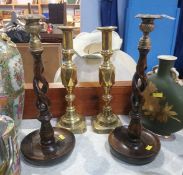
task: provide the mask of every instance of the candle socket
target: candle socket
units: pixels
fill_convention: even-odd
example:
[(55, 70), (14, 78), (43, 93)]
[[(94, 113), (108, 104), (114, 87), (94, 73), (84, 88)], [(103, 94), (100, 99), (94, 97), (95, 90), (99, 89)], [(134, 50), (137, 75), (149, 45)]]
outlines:
[(103, 64), (99, 67), (99, 82), (102, 87), (103, 87), (104, 91), (103, 100), (104, 102), (103, 111), (96, 116), (92, 121), (92, 126), (94, 131), (101, 134), (104, 133), (108, 133), (112, 130), (118, 126), (122, 125), (121, 124), (120, 120), (117, 115), (116, 115), (112, 112), (112, 108), (110, 105), (111, 99), (112, 101), (112, 96), (110, 93), (111, 88), (115, 82), (115, 69), (113, 65), (110, 60), (110, 56), (111, 57), (113, 53), (112, 48), (112, 31), (116, 29), (116, 27), (115, 27), (109, 26), (111, 27), (97, 27), (99, 28), (97, 29), (102, 31), (102, 49), (101, 53), (104, 59), (104, 60)]
[(73, 104), (74, 98), (75, 100), (75, 94), (74, 96), (73, 91), (77, 83), (77, 69), (75, 65), (72, 61), (72, 56), (74, 55), (73, 44), (73, 33), (74, 27), (68, 26), (63, 26), (58, 28), (61, 29), (63, 33), (63, 47), (62, 52), (64, 60), (65, 58), (65, 63), (62, 64), (61, 69), (61, 77), (62, 83), (66, 89), (67, 90), (67, 94), (65, 98), (67, 102), (66, 112), (59, 120), (57, 124), (57, 127), (65, 128), (71, 131), (76, 134), (80, 134), (85, 132), (86, 130), (86, 125), (84, 116), (79, 115), (76, 110), (74, 105)]
[(151, 47), (150, 36), (149, 38), (149, 33), (153, 31), (154, 27), (154, 20), (162, 17), (159, 15), (140, 14), (135, 17), (141, 18), (142, 21), (140, 25), (140, 29), (143, 33), (143, 35), (140, 39), (138, 46), (139, 54), (139, 59), (136, 67), (136, 71), (133, 77), (132, 82), (132, 90), (131, 101), (132, 107), (131, 111), (129, 115), (131, 119), (129, 126), (123, 126), (115, 128), (110, 134), (108, 139), (112, 154), (118, 158), (128, 163), (132, 164), (141, 165), (149, 163), (154, 160), (160, 149), (160, 142), (157, 136), (148, 130), (141, 126), (142, 108), (143, 99), (142, 94), (147, 84), (147, 78), (145, 72), (147, 65), (147, 55)]
[(32, 164), (46, 166), (55, 164), (65, 159), (71, 153), (74, 148), (75, 142), (75, 138), (73, 134), (69, 131), (65, 129), (55, 128), (52, 127), (50, 122), (52, 115), (49, 110), (50, 102), (46, 94), (49, 88), (49, 84), (48, 83), (43, 75), (44, 68), (43, 65), (41, 55), (43, 52), (43, 48), (40, 39), (39, 34), (41, 30), (41, 27), (39, 23), (40, 19), (45, 18), (41, 15), (34, 15), (30, 14), (22, 17), (26, 22), (26, 29), (29, 34), (30, 32), (30, 43), (29, 41), (30, 51), (34, 60), (34, 70), (33, 87), (35, 94), (37, 98), (36, 102), (36, 106), (39, 112), (38, 120), (41, 122), (41, 128), (30, 133), (22, 140), (21, 145), (21, 151), (23, 155), (24, 159)]

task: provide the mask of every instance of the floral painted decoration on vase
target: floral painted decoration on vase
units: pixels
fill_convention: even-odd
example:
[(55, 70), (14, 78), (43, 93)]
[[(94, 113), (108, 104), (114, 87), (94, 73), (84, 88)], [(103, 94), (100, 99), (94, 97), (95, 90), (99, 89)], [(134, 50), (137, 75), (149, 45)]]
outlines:
[[(10, 167), (5, 169), (9, 169), (8, 173), (10, 174), (8, 175), (19, 175), (21, 174), (20, 161), (20, 154), (18, 145), (17, 138), (15, 130), (15, 125), (13, 119), (12, 119), (8, 116), (4, 115), (0, 115), (0, 124), (1, 128), (3, 125), (3, 131), (1, 131), (1, 133), (0, 138), (1, 136), (5, 145), (6, 151), (5, 151), (7, 155), (6, 157), (7, 161), (7, 167)], [(12, 151), (9, 144), (9, 139), (11, 136), (11, 144), (13, 147)], [(12, 162), (7, 160), (11, 159), (12, 161)], [(8, 165), (11, 164), (11, 166)]]
[(19, 126), (22, 118), (23, 113), (24, 101), (24, 75), (22, 59), (20, 54), (16, 46), (10, 39), (6, 34), (2, 33), (1, 35), (0, 33), (0, 114), (4, 114), (10, 116), (15, 122), (16, 130)]

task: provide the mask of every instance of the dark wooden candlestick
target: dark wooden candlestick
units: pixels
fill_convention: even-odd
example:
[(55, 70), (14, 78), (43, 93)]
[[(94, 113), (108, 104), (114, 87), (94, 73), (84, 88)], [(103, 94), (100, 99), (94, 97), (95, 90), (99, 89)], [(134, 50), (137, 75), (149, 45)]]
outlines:
[(28, 15), (23, 17), (26, 22), (26, 29), (30, 34), (30, 51), (34, 59), (34, 71), (33, 86), (35, 94), (37, 97), (36, 106), (39, 112), (38, 120), (41, 122), (41, 126), (40, 130), (34, 131), (25, 137), (21, 143), (21, 151), (25, 159), (31, 163), (37, 165), (49, 165), (54, 164), (59, 162), (68, 156), (72, 151), (74, 147), (75, 143), (75, 138), (73, 134), (69, 131), (65, 129), (54, 128), (51, 126), (50, 119), (52, 118), (52, 114), (49, 110), (50, 102), (46, 94), (48, 90), (48, 83), (43, 75), (44, 68), (42, 62), (41, 55), (43, 51), (43, 48), (39, 37), (39, 33), (41, 29), (39, 22), (44, 16), (38, 15)]
[(140, 28), (143, 33), (143, 37), (140, 39), (138, 47), (139, 53), (139, 59), (137, 64), (136, 71), (133, 77), (132, 84), (132, 95), (131, 97), (132, 109), (130, 113), (131, 120), (129, 125), (127, 128), (126, 126), (118, 127), (109, 135), (109, 142), (112, 154), (124, 161), (128, 163), (140, 165), (146, 164), (154, 160), (160, 149), (160, 142), (158, 138), (151, 132), (141, 127), (141, 118), (142, 114), (141, 112), (143, 100), (141, 93), (143, 92), (147, 84), (145, 70), (147, 66), (147, 55), (151, 47), (150, 39), (149, 34), (154, 28), (154, 20), (162, 17), (159, 15), (144, 15), (140, 14), (140, 15), (135, 16), (142, 19), (142, 23), (140, 24)]

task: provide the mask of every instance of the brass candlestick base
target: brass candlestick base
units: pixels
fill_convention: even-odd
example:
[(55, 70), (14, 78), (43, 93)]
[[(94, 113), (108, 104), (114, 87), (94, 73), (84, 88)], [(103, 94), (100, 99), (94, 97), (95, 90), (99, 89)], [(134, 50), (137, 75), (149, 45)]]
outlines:
[(117, 115), (116, 115), (112, 113), (109, 115), (105, 115), (105, 111), (103, 111), (103, 113), (98, 114), (92, 121), (92, 125), (93, 129), (96, 133), (103, 134), (108, 133), (118, 126), (121, 126), (121, 122)]
[(63, 31), (63, 51), (62, 49), (63, 57), (64, 57), (66, 61), (61, 67), (61, 79), (63, 84), (67, 91), (67, 95), (65, 97), (67, 104), (66, 113), (62, 116), (58, 122), (57, 126), (66, 128), (76, 134), (80, 134), (86, 131), (85, 117), (84, 119), (84, 117), (77, 114), (75, 107), (73, 104), (75, 97), (73, 93), (73, 91), (77, 83), (77, 69), (75, 65), (74, 65), (72, 61), (72, 57), (74, 53), (73, 46), (73, 35), (72, 37), (74, 27), (68, 26), (63, 26), (58, 28)]
[(76, 112), (75, 108), (71, 109), (66, 109), (66, 114), (62, 116), (61, 117), (58, 122), (57, 125), (57, 127), (63, 127), (73, 132), (73, 133), (80, 134), (84, 133), (86, 130), (86, 125), (84, 117), (76, 113)]
[(45, 78), (42, 74), (44, 69), (41, 57), (42, 51), (43, 53), (43, 48), (39, 37), (39, 33), (41, 29), (39, 22), (43, 17), (42, 15), (28, 15), (23, 17), (26, 22), (26, 29), (30, 34), (30, 50), (32, 55), (34, 59), (34, 71), (33, 86), (36, 97), (37, 95), (36, 106), (39, 112), (38, 120), (41, 122), (41, 126), (40, 130), (33, 131), (24, 138), (21, 143), (21, 151), (23, 155), (24, 159), (32, 164), (46, 166), (55, 164), (63, 160), (68, 157), (74, 148), (75, 144), (75, 139), (74, 134), (69, 131), (65, 129), (55, 128), (52, 127), (50, 122), (52, 115), (49, 110), (50, 102), (46, 94), (48, 90), (48, 83)]
[(98, 114), (92, 121), (93, 130), (98, 133), (102, 134), (103, 133), (108, 133), (116, 127), (121, 125), (121, 123), (117, 115), (113, 114), (112, 109), (111, 105), (110, 107), (110, 102), (112, 99), (112, 95), (111, 97), (110, 92), (111, 88), (115, 82), (115, 69), (110, 60), (110, 56), (111, 57), (113, 53), (112, 48), (112, 31), (116, 29), (116, 27), (115, 27), (109, 26), (111, 27), (100, 27), (97, 29), (102, 31), (102, 49), (101, 53), (104, 59), (104, 60), (103, 64), (99, 67), (99, 81), (104, 90), (103, 101), (105, 102), (102, 113)]
[(158, 153), (160, 149), (160, 142), (157, 136), (151, 132), (143, 128), (142, 127), (140, 121), (142, 114), (141, 109), (142, 111), (142, 105), (143, 99), (141, 94), (144, 90), (147, 84), (145, 71), (146, 67), (147, 55), (150, 49), (151, 45), (150, 41), (149, 34), (154, 28), (154, 19), (158, 19), (162, 17), (159, 15), (137, 15), (137, 17), (142, 19), (142, 24), (141, 22), (140, 28), (143, 32), (143, 36), (139, 42), (138, 48), (140, 55), (136, 69), (136, 71), (133, 77), (132, 84), (132, 95), (131, 97), (132, 109), (129, 115), (130, 115), (131, 119), (130, 123), (128, 127), (124, 126), (118, 127), (110, 134), (108, 139), (112, 154), (118, 158), (128, 163), (132, 164), (141, 165), (146, 164), (154, 160)]

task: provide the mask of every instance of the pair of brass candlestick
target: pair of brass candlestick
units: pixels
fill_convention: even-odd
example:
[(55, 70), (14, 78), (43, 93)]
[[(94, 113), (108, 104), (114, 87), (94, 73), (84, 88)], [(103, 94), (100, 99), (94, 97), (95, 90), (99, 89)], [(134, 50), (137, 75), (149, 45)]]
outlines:
[[(94, 131), (98, 133), (108, 133), (116, 127), (122, 124), (117, 116), (118, 115), (113, 114), (110, 104), (112, 97), (110, 94), (110, 90), (115, 82), (115, 71), (114, 67), (111, 62), (110, 59), (113, 53), (112, 48), (112, 31), (115, 30), (115, 27), (100, 27), (97, 29), (102, 31), (102, 49), (101, 53), (104, 59), (103, 63), (99, 69), (99, 79), (100, 83), (104, 90), (103, 99), (105, 103), (103, 110), (92, 122)], [(77, 114), (76, 110), (72, 103), (74, 99), (73, 90), (77, 82), (77, 77), (76, 66), (72, 62), (72, 57), (74, 53), (73, 47), (72, 30), (75, 28), (71, 27), (59, 27), (63, 32), (63, 48), (62, 52), (64, 57), (66, 61), (61, 67), (61, 80), (67, 91), (66, 100), (68, 104), (66, 109), (66, 113), (61, 117), (57, 125), (58, 127), (62, 127), (66, 128), (70, 130), (74, 133), (83, 133), (86, 129), (86, 125), (83, 117)]]

